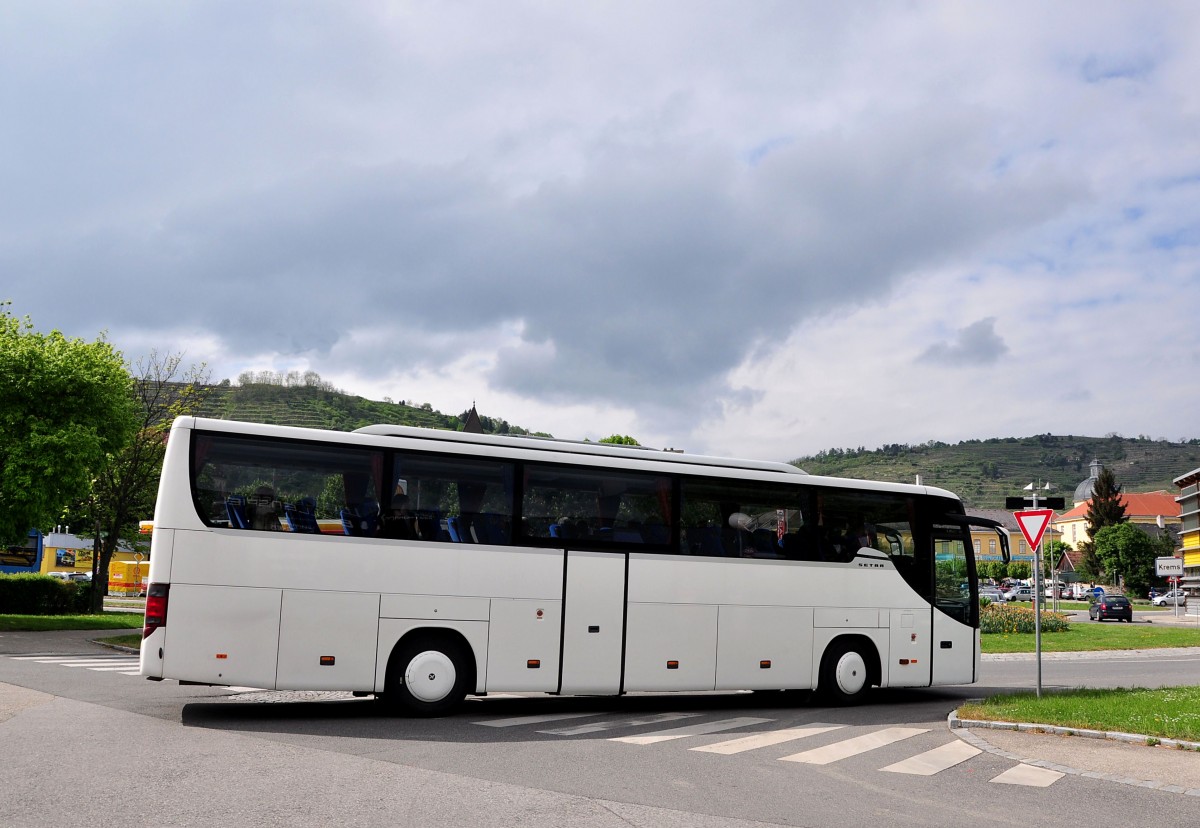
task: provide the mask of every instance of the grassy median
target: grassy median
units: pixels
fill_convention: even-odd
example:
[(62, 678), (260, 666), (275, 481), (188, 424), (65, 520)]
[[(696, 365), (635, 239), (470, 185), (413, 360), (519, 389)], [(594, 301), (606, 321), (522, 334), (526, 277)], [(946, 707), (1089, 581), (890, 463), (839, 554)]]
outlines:
[(959, 708), (958, 714), (961, 719), (1034, 723), (1070, 728), (1146, 735), (1149, 743), (1166, 738), (1200, 742), (1200, 686), (1155, 689), (1083, 689), (1045, 693), (1038, 699), (1034, 693), (1026, 692), (993, 696), (976, 703), (966, 703)]
[[(1114, 621), (1094, 624), (1083, 623), (1070, 625), (1066, 631), (1042, 634), (1042, 652), (1077, 652), (1099, 650), (1147, 649), (1177, 647), (1200, 647), (1200, 627), (1183, 627)], [(1035, 635), (1031, 633), (994, 633), (980, 636), (983, 653), (1031, 653), (1035, 651)]]
[(100, 614), (66, 615), (26, 615), (0, 614), (0, 631), (10, 632), (15, 631), (91, 630), (122, 629), (140, 628), (144, 624), (144, 613), (105, 612)]

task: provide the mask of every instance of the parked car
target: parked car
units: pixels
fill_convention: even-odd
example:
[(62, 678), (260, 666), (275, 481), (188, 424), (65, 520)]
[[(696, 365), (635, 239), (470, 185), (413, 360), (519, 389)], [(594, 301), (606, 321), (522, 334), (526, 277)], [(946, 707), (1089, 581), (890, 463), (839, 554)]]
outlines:
[(1181, 590), (1176, 589), (1157, 596), (1151, 599), (1154, 606), (1173, 606), (1177, 604), (1180, 606), (1186, 605), (1187, 601), (1186, 593)]
[(84, 581), (91, 581), (92, 577), (90, 572), (73, 572), (51, 571), (48, 576), (58, 579), (73, 582)]
[(1107, 594), (1089, 604), (1089, 619), (1100, 621), (1110, 618), (1132, 622), (1132, 604), (1125, 595)]
[(1028, 586), (1017, 586), (1005, 594), (1005, 600), (1010, 601), (1028, 601), (1032, 602), (1034, 599), (1034, 591), (1032, 587)]
[(981, 587), (979, 591), (979, 595), (980, 599), (986, 598), (992, 602), (1003, 603), (1005, 600), (1004, 594), (997, 588)]

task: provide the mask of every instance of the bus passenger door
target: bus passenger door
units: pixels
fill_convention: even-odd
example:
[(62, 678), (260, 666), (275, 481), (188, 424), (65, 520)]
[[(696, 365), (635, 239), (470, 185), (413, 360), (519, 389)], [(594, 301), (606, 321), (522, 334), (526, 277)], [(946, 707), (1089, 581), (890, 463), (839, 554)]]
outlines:
[(574, 551), (565, 552), (564, 600), (560, 692), (564, 694), (614, 694), (620, 693), (624, 634), (624, 610), (626, 591), (626, 555), (622, 553)]

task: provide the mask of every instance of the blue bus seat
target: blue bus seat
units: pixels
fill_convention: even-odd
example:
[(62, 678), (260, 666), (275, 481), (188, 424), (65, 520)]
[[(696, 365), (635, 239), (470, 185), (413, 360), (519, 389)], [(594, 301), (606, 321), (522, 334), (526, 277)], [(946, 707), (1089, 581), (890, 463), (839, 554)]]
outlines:
[(230, 527), (240, 529), (249, 529), (250, 527), (246, 512), (246, 497), (238, 495), (232, 495), (226, 498), (225, 504)]

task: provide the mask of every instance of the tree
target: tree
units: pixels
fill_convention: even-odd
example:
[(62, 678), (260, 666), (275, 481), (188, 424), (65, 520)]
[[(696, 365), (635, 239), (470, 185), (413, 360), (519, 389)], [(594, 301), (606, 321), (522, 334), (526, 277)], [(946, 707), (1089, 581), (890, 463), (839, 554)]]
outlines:
[[(207, 369), (203, 364), (182, 370), (182, 354), (161, 355), (154, 352), (138, 362), (131, 374), (131, 399), (136, 411), (137, 427), (119, 449), (108, 454), (96, 468), (90, 496), (80, 504), (86, 526), (95, 528), (99, 553), (95, 559), (94, 583), (106, 586), (112, 557), (122, 539), (132, 546), (137, 539), (140, 520), (152, 516), (169, 429), (175, 417), (195, 413), (207, 394)], [(92, 591), (92, 610), (102, 611), (105, 588)]]
[(600, 443), (607, 444), (640, 446), (639, 442), (631, 436), (614, 434), (599, 440)]
[(1127, 519), (1125, 507), (1122, 498), (1122, 487), (1117, 484), (1114, 473), (1109, 469), (1103, 467), (1098, 474), (1085, 519), (1087, 524), (1089, 537), (1094, 538), (1097, 532), (1104, 527), (1124, 523)]
[(34, 331), (31, 320), (12, 317), (5, 302), (0, 304), (0, 543), (19, 542), (31, 528), (46, 528), (57, 523), (71, 503), (88, 495), (93, 471), (125, 442), (135, 428), (133, 402), (129, 393), (130, 381), (121, 356), (102, 335), (94, 342), (68, 338), (56, 330), (44, 335)]
[(1143, 595), (1154, 577), (1155, 561), (1160, 545), (1139, 528), (1127, 522), (1106, 526), (1100, 529), (1094, 539), (1096, 554), (1108, 574), (1113, 577), (1114, 582), (1120, 577), (1126, 590)]
[(1121, 524), (1127, 520), (1124, 503), (1122, 501), (1122, 490), (1110, 469), (1102, 468), (1098, 474), (1085, 518), (1089, 539), (1080, 543), (1081, 561), (1080, 570), (1090, 578), (1097, 579), (1106, 574), (1103, 562), (1097, 555), (1095, 541), (1098, 532), (1105, 527)]
[(1025, 561), (1012, 561), (1007, 568), (1008, 576), (1020, 580), (1031, 578), (1033, 568), (1029, 562)]

